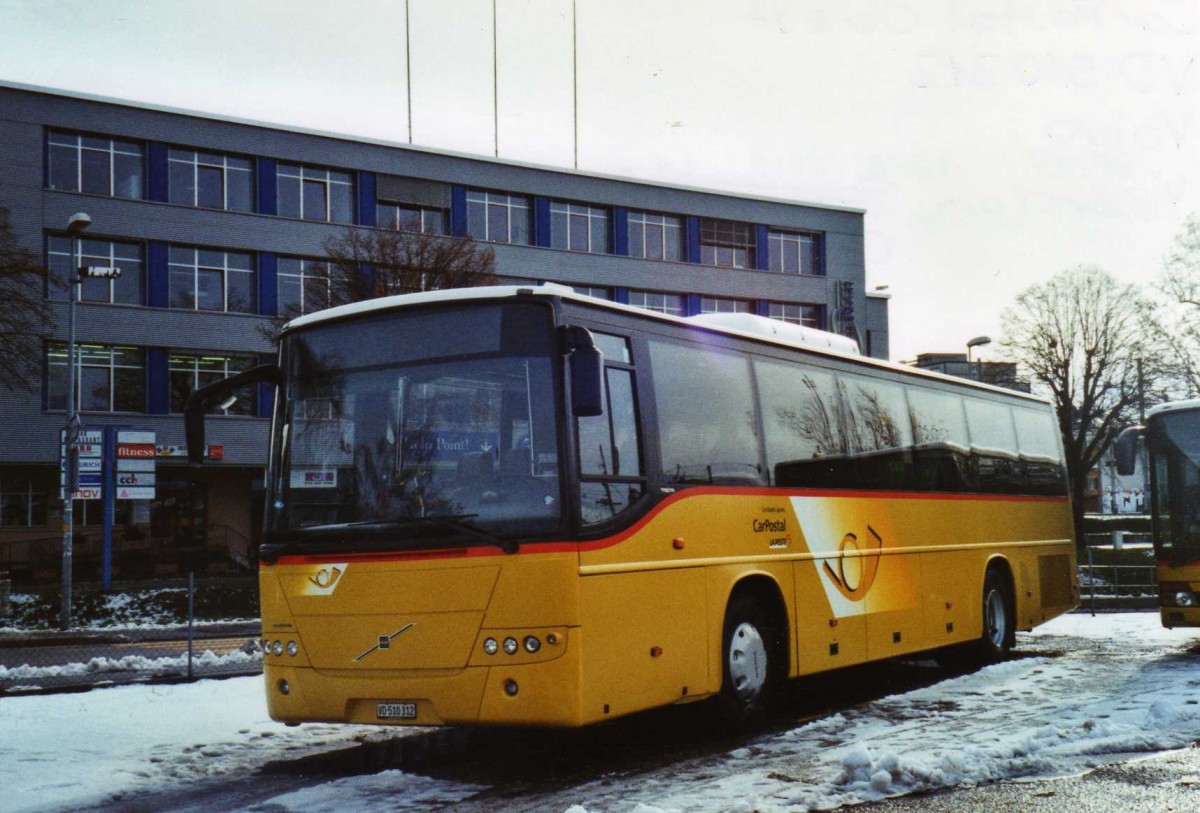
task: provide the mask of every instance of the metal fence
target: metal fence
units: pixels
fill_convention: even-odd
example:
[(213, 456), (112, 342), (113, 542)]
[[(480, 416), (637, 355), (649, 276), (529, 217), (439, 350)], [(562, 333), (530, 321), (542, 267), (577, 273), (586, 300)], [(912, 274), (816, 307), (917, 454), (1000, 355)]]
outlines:
[(1081, 601), (1081, 609), (1093, 611), (1110, 609), (1150, 609), (1158, 606), (1158, 586), (1156, 566), (1152, 564), (1136, 565), (1094, 564), (1089, 548), (1085, 559), (1078, 567)]
[(262, 673), (262, 658), (259, 622), (196, 623), (194, 611), (195, 582), (189, 577), (187, 623), (175, 626), (153, 625), (126, 627), (113, 630), (93, 629), (58, 631), (0, 631), (0, 695), (60, 690), (97, 685), (241, 675)]

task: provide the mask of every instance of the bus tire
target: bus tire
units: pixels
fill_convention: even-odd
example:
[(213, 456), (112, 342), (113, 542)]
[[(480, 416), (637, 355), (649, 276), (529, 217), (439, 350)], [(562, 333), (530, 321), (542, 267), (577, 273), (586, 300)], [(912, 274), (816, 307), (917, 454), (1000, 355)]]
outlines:
[(1014, 625), (1015, 617), (1015, 609), (1009, 584), (998, 569), (991, 568), (985, 578), (982, 603), (982, 635), (976, 645), (978, 661), (984, 664), (995, 663), (1005, 658), (1011, 650), (1015, 637)]
[(777, 696), (781, 681), (783, 648), (780, 644), (779, 626), (752, 593), (743, 592), (734, 595), (728, 604), (724, 621), (722, 652), (723, 678), (717, 701), (720, 719), (725, 728), (740, 729), (755, 725), (764, 719)]

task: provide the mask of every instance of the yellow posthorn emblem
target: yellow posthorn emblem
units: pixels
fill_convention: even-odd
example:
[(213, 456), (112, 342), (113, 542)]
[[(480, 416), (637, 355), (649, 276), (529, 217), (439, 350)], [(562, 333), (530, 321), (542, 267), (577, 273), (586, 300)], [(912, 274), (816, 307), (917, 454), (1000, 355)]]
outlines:
[(332, 567), (322, 568), (316, 573), (309, 577), (309, 580), (317, 587), (323, 590), (329, 590), (334, 586), (341, 575), (343, 570), (337, 566), (330, 566)]
[[(858, 602), (865, 598), (871, 588), (878, 572), (880, 559), (879, 554), (882, 547), (882, 537), (868, 524), (867, 529), (873, 539), (867, 541), (868, 547), (865, 553), (860, 549), (857, 536), (852, 533), (845, 533), (838, 548), (836, 573), (828, 561), (822, 563), (825, 573), (843, 595), (851, 601)], [(851, 573), (847, 574), (847, 553), (851, 552), (850, 559)]]

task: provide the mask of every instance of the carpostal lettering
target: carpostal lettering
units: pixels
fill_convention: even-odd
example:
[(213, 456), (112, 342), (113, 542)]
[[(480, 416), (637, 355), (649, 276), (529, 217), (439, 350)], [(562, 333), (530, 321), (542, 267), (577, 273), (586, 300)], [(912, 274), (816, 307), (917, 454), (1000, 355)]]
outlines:
[(767, 519), (757, 519), (753, 521), (753, 530), (757, 533), (771, 533), (775, 534), (787, 532), (787, 524), (786, 519), (773, 520)]

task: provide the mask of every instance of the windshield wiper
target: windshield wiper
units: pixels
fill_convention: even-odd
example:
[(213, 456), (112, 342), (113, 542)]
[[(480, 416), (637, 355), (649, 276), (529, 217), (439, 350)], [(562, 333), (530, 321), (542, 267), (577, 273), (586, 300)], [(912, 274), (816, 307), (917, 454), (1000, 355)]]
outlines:
[(418, 525), (430, 526), (452, 531), (464, 532), (476, 538), (498, 546), (506, 553), (515, 553), (520, 545), (515, 541), (481, 529), (468, 520), (479, 515), (472, 513), (387, 518), (307, 527), (296, 530), (306, 535), (311, 534), (322, 536), (342, 533), (350, 529), (363, 530), (386, 530)]

